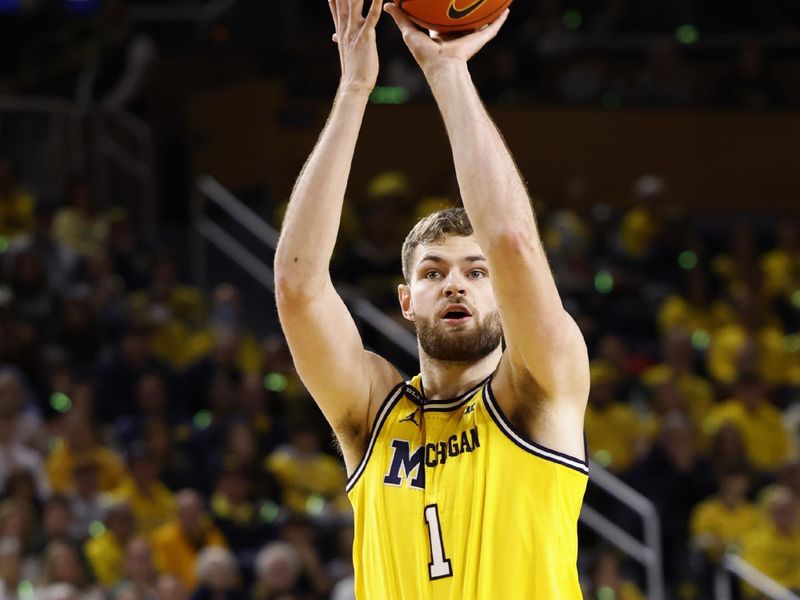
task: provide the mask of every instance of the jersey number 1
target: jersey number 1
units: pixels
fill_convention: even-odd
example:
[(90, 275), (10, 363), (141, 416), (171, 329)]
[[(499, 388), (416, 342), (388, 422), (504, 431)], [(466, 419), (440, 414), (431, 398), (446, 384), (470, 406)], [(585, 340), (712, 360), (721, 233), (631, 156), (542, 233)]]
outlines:
[(425, 507), (424, 514), (429, 533), (431, 553), (431, 561), (428, 566), (431, 580), (452, 576), (451, 561), (446, 557), (438, 512), (438, 507), (435, 503)]

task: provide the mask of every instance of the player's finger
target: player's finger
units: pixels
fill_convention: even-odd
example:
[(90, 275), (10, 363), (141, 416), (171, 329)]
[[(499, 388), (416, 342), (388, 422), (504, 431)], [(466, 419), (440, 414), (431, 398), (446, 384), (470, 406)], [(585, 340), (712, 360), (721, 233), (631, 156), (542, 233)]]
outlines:
[(328, 0), (328, 5), (332, 15), (334, 22), (336, 28), (338, 29), (339, 23), (338, 19), (338, 15), (337, 0)]
[(338, 13), (340, 17), (340, 22), (339, 20), (340, 27), (339, 31), (347, 30), (351, 24), (351, 20), (353, 17), (351, 7), (352, 0), (335, 0), (337, 4)]
[(411, 33), (416, 30), (416, 29), (412, 22), (403, 10), (397, 6), (394, 2), (388, 2), (382, 7), (385, 12), (389, 13), (403, 34)]
[(495, 37), (507, 19), (511, 9), (506, 8), (503, 12), (497, 19), (485, 27), (484, 29), (480, 30), (480, 33), (487, 41)]
[(372, 2), (368, 14), (366, 18), (366, 26), (372, 28), (376, 26), (381, 14), (382, 10), (383, 0), (372, 0)]

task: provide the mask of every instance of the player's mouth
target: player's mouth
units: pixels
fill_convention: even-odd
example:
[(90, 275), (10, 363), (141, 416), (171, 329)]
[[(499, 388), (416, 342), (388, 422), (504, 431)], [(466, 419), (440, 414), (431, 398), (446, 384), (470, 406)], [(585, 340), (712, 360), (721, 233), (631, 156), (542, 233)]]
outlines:
[(445, 321), (447, 323), (455, 325), (465, 323), (471, 319), (472, 319), (472, 313), (466, 306), (459, 304), (450, 304), (444, 309), (439, 314), (441, 320)]

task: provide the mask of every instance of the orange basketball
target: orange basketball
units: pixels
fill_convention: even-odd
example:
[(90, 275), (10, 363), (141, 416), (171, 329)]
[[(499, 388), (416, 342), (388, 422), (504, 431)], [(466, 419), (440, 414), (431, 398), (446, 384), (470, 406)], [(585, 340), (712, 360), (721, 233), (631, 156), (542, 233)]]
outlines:
[(415, 22), (424, 28), (440, 32), (450, 32), (474, 30), (497, 19), (512, 0), (394, 0)]

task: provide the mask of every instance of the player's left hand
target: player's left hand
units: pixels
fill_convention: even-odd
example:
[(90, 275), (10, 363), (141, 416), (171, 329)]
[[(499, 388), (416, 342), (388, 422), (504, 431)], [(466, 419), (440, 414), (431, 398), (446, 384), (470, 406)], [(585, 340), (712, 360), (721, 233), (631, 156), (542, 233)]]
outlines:
[(379, 68), (375, 29), (381, 13), (381, 0), (368, 0), (369, 8), (367, 16), (363, 16), (364, 0), (327, 0), (335, 25), (335, 32), (332, 38), (338, 47), (342, 72), (340, 85), (345, 88), (350, 87), (371, 91), (375, 86)]
[(491, 40), (495, 37), (508, 17), (509, 9), (505, 10), (495, 21), (474, 32), (457, 36), (444, 36), (435, 32), (424, 33), (415, 25), (404, 11), (393, 2), (389, 2), (384, 5), (384, 11), (390, 14), (400, 30), (406, 44), (423, 71), (427, 75), (439, 67), (445, 67), (452, 64), (464, 64)]

